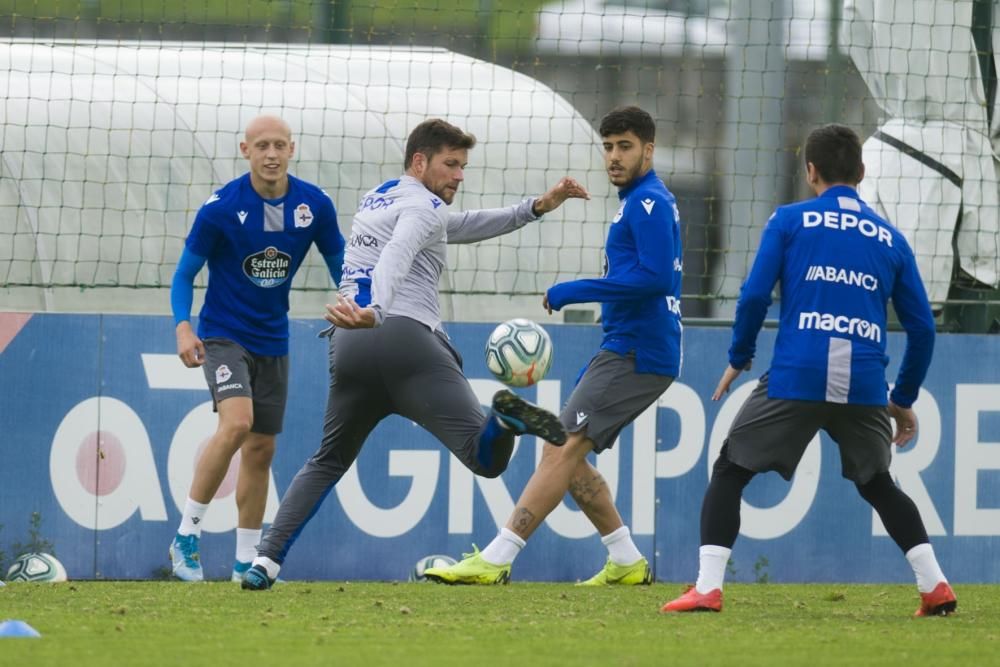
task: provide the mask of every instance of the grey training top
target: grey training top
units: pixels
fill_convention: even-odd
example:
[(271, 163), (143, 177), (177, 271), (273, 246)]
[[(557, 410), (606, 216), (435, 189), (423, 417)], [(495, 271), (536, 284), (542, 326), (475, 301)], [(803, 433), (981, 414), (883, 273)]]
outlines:
[(476, 242), (511, 232), (538, 218), (532, 212), (534, 198), (527, 199), (516, 205), (503, 208), (450, 213), (444, 202), (415, 178), (404, 174), (399, 179), (391, 180), (370, 191), (362, 198), (353, 220), (340, 283), (340, 293), (347, 298), (353, 297), (358, 305), (374, 307), (378, 326), (386, 316), (405, 316), (421, 322), (433, 330), (442, 328), (438, 295), (439, 278), (447, 265), (447, 244)]

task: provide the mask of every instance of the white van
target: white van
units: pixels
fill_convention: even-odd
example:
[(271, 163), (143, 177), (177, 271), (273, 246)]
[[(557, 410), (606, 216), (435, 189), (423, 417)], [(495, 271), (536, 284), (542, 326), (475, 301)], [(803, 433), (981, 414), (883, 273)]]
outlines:
[[(537, 15), (537, 31), (534, 49), (541, 54), (617, 57), (632, 56), (722, 58), (728, 43), (727, 26), (732, 15), (732, 0), (557, 0), (541, 5)], [(786, 59), (792, 61), (823, 61), (827, 59), (830, 39), (830, 0), (793, 0), (789, 5), (790, 15), (782, 21)]]

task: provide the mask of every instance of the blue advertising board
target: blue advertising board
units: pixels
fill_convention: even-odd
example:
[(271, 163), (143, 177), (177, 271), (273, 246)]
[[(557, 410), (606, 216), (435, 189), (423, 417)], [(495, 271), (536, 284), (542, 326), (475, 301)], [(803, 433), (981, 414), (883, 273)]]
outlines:
[[(164, 317), (0, 313), (0, 428), (0, 550), (26, 539), (32, 512), (41, 515), (41, 536), (51, 541), (72, 578), (143, 579), (162, 575), (200, 449), (216, 427), (202, 371), (184, 368), (176, 357), (172, 323)], [(506, 520), (540, 456), (540, 442), (522, 437), (507, 472), (496, 480), (476, 478), (430, 435), (408, 420), (393, 416), (376, 427), (353, 469), (337, 485), (290, 553), (281, 576), (291, 579), (404, 579), (418, 558), (433, 553), (461, 554), (489, 542)], [(1000, 336), (940, 335), (931, 372), (915, 407), (921, 423), (917, 442), (894, 454), (892, 474), (919, 507), (946, 575), (958, 582), (1000, 582), (1000, 379)], [(735, 414), (769, 360), (774, 331), (763, 331), (754, 367), (722, 402), (709, 399), (726, 362), (728, 329), (687, 327), (682, 376), (596, 461), (638, 546), (653, 563), (657, 580), (690, 581), (696, 576), (700, 509), (711, 466)], [(824, 435), (811, 444), (791, 484), (772, 473), (756, 477), (745, 493), (740, 539), (733, 552), (730, 580), (879, 582), (913, 580), (904, 559), (852, 484), (842, 478), (836, 446)], [(317, 337), (322, 321), (292, 321), (290, 392), (284, 432), (279, 436), (265, 521), (273, 517), (282, 494), (305, 459), (319, 446), (327, 383), (326, 341)], [(514, 567), (514, 580), (570, 581), (588, 577), (602, 566), (607, 552), (585, 518), (568, 496), (530, 540)], [(528, 399), (557, 411), (601, 339), (597, 326), (550, 325), (556, 359), (546, 380), (521, 392)], [(208, 578), (226, 578), (232, 565), (236, 524), (234, 463), (203, 523), (202, 557)], [(484, 367), (483, 348), (491, 324), (452, 324), (447, 327), (483, 405), (500, 386)], [(892, 379), (904, 345), (902, 334), (889, 334)]]

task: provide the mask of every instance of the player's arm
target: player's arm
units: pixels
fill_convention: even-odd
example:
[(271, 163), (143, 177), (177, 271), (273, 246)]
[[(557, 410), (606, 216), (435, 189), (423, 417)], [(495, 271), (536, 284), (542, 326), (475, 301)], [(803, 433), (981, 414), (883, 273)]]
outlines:
[(731, 384), (743, 370), (749, 369), (756, 350), (756, 340), (772, 301), (772, 292), (781, 274), (784, 252), (784, 238), (777, 216), (773, 215), (764, 230), (754, 262), (747, 278), (742, 286), (736, 309), (732, 340), (729, 352), (729, 363), (713, 394), (713, 400), (718, 400), (728, 391)]
[(346, 242), (339, 228), (337, 221), (337, 215), (332, 200), (324, 190), (323, 193), (328, 199), (323, 200), (324, 206), (320, 209), (323, 215), (322, 225), (314, 242), (322, 255), (335, 286), (339, 286), (341, 278), (346, 246)]
[(892, 298), (893, 305), (900, 322), (906, 333), (906, 345), (894, 387), (890, 395), (891, 403), (908, 410), (916, 399), (929, 367), (933, 353), (935, 338), (935, 325), (933, 315), (917, 265), (909, 246), (901, 244), (905, 257), (903, 266), (893, 287)]
[(538, 218), (532, 212), (533, 199), (527, 199), (516, 205), (501, 208), (472, 210), (450, 213), (448, 217), (447, 232), (449, 244), (464, 244), (477, 242), (506, 234), (516, 230)]
[(336, 305), (326, 304), (327, 314), (324, 319), (341, 328), (369, 328), (380, 326), (389, 311), (400, 286), (409, 273), (416, 254), (430, 243), (441, 231), (442, 221), (431, 208), (413, 207), (400, 214), (391, 238), (382, 251), (372, 273), (370, 306), (361, 307), (354, 301), (338, 294)]
[(193, 301), (193, 280), (210, 256), (223, 244), (223, 234), (215, 223), (212, 213), (216, 203), (221, 200), (217, 191), (202, 206), (197, 213), (173, 278), (171, 286), (171, 305), (174, 318), (178, 353), (183, 363), (188, 367), (196, 367), (202, 365), (205, 359), (204, 345), (194, 332), (190, 324), (190, 313)]
[(502, 208), (465, 211), (448, 214), (448, 243), (471, 243), (499, 236), (513, 231), (557, 208), (569, 198), (589, 199), (589, 192), (573, 178), (565, 177), (541, 196), (528, 199), (516, 205)]
[(345, 252), (343, 248), (340, 251), (333, 254), (324, 254), (323, 258), (327, 266), (334, 285), (339, 287), (340, 281), (342, 275)]
[(194, 332), (191, 326), (190, 317), (193, 300), (193, 287), (194, 279), (207, 260), (185, 247), (174, 273), (171, 285), (171, 306), (174, 319), (178, 354), (185, 366), (191, 368), (203, 365), (205, 358), (205, 351), (203, 343)]
[(781, 273), (783, 265), (784, 243), (783, 235), (776, 217), (772, 217), (764, 230), (755, 259), (747, 278), (741, 288), (740, 296), (737, 303), (731, 346), (729, 352), (730, 365), (736, 369), (743, 369), (751, 362), (756, 350), (756, 339), (772, 301), (772, 293)]
[(546, 306), (556, 311), (569, 304), (595, 302), (606, 303), (632, 300), (645, 297), (670, 294), (673, 285), (675, 248), (673, 233), (676, 221), (673, 207), (665, 200), (660, 199), (654, 208), (658, 213), (658, 219), (652, 219), (642, 209), (616, 224), (628, 224), (635, 241), (638, 261), (624, 273), (618, 273), (613, 277), (574, 280), (554, 285), (546, 292)]

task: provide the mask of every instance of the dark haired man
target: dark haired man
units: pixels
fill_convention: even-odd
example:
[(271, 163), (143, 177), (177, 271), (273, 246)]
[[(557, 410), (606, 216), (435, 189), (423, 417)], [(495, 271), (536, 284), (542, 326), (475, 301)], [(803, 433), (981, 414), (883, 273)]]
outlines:
[(542, 306), (551, 312), (573, 303), (601, 302), (604, 337), (601, 348), (587, 365), (559, 418), (569, 435), (564, 447), (545, 444), (542, 458), (504, 528), (482, 552), (476, 550), (454, 566), (427, 569), (426, 577), (447, 583), (476, 584), (508, 583), (513, 561), (535, 530), (568, 492), (597, 529), (609, 553), (605, 567), (582, 585), (631, 585), (652, 583), (652, 572), (619, 515), (603, 476), (586, 458), (590, 452), (601, 452), (611, 447), (622, 430), (663, 394), (680, 371), (681, 343), (681, 245), (678, 212), (674, 198), (651, 167), (656, 127), (648, 112), (633, 106), (613, 110), (603, 118), (599, 127), (609, 180), (618, 187), (621, 203), (607, 237), (605, 277), (557, 283), (548, 290)]
[[(775, 284), (781, 284), (781, 312), (772, 364), (741, 409), (715, 463), (702, 508), (700, 568), (696, 586), (662, 607), (662, 612), (721, 611), (723, 580), (727, 561), (739, 532), (741, 492), (756, 473), (774, 470), (790, 480), (808, 443), (823, 428), (839, 446), (844, 476), (853, 481), (862, 497), (871, 504), (913, 568), (922, 600), (916, 616), (950, 614), (956, 607), (956, 598), (938, 564), (916, 505), (893, 481), (889, 473), (892, 443), (902, 447), (915, 436), (917, 421), (912, 408), (931, 361), (935, 333), (933, 317), (912, 252), (902, 235), (859, 198), (855, 188), (865, 175), (860, 140), (850, 128), (832, 123), (814, 130), (806, 140), (805, 156), (807, 180), (817, 198), (777, 208), (764, 229), (755, 261), (740, 294), (727, 367), (712, 397), (718, 401), (741, 372), (749, 369)], [(891, 299), (908, 337), (896, 383), (888, 398), (885, 378), (887, 301)], [(889, 417), (897, 422), (894, 435)]]
[(242, 584), (245, 589), (257, 590), (269, 588), (296, 537), (332, 487), (351, 466), (372, 429), (389, 414), (398, 414), (428, 429), (475, 474), (495, 478), (505, 470), (513, 450), (515, 435), (527, 433), (561, 444), (567, 437), (557, 417), (504, 389), (494, 396), (491, 414), (484, 414), (442, 326), (438, 296), (439, 278), (446, 265), (446, 243), (472, 243), (511, 232), (561, 205), (568, 198), (589, 198), (585, 189), (571, 177), (562, 179), (546, 193), (508, 208), (450, 213), (447, 209), (463, 180), (469, 151), (476, 143), (475, 137), (438, 118), (420, 123), (409, 135), (405, 153), (405, 174), (366, 193), (354, 218), (336, 305), (328, 305), (326, 319), (333, 325), (330, 337), (330, 384), (322, 444), (293, 480)]

